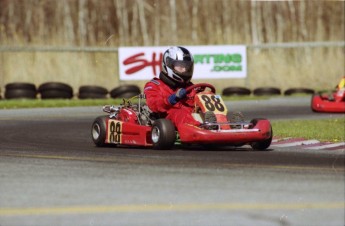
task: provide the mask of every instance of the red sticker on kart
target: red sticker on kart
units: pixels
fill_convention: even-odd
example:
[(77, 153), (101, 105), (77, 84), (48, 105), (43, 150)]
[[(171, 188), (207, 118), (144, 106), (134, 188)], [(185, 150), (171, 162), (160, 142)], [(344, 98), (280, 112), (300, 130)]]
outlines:
[(214, 112), (216, 114), (227, 114), (227, 109), (222, 99), (219, 95), (211, 94), (198, 94), (197, 97), (201, 105), (202, 110), (203, 112), (210, 111)]
[(121, 144), (122, 142), (122, 124), (123, 122), (115, 120), (108, 120), (107, 129), (106, 143), (110, 143)]

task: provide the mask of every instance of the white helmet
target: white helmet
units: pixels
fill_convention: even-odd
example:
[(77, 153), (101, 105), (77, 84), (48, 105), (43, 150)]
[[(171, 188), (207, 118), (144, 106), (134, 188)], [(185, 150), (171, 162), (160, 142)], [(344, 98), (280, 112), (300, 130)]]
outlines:
[(162, 71), (164, 75), (176, 82), (182, 85), (189, 83), (192, 78), (193, 74), (194, 66), (194, 60), (192, 55), (186, 48), (178, 46), (174, 46), (176, 47), (171, 47), (167, 50), (165, 52), (163, 55), (162, 64)]

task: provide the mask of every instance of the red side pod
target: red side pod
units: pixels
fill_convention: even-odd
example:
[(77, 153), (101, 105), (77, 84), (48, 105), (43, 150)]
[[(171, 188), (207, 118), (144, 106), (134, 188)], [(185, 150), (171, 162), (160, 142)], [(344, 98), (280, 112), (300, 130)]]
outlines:
[(120, 144), (120, 145), (143, 146), (152, 146), (151, 135), (150, 137), (151, 131), (151, 127), (145, 126), (130, 122), (125, 122), (113, 119), (108, 119), (106, 125), (106, 138), (105, 143)]

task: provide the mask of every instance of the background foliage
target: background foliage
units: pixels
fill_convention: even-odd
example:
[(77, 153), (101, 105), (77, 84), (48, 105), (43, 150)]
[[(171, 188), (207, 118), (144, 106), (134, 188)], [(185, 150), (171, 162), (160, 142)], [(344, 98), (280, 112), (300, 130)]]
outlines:
[(271, 1), (267, 2), (253, 1), (207, 0), (101, 0), (0, 0), (0, 16), (1, 28), (0, 39), (2, 43), (14, 44), (21, 43), (30, 44), (97, 45), (107, 44), (112, 46), (161, 45), (180, 43), (187, 45), (227, 44), (247, 44), (258, 43), (344, 40), (344, 1)]

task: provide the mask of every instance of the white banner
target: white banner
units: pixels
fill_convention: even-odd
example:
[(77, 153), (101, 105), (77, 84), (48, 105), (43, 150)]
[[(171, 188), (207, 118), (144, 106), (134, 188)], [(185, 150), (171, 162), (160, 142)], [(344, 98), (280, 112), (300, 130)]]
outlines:
[[(193, 54), (195, 63), (194, 69), (193, 80), (198, 79), (217, 79), (240, 78), (245, 78), (247, 73), (246, 50), (246, 46), (242, 45), (227, 45), (225, 46), (183, 46), (186, 48)], [(158, 76), (161, 70), (162, 55), (170, 46), (162, 46), (158, 47), (119, 47), (119, 66), (120, 80), (149, 80), (156, 76)]]

